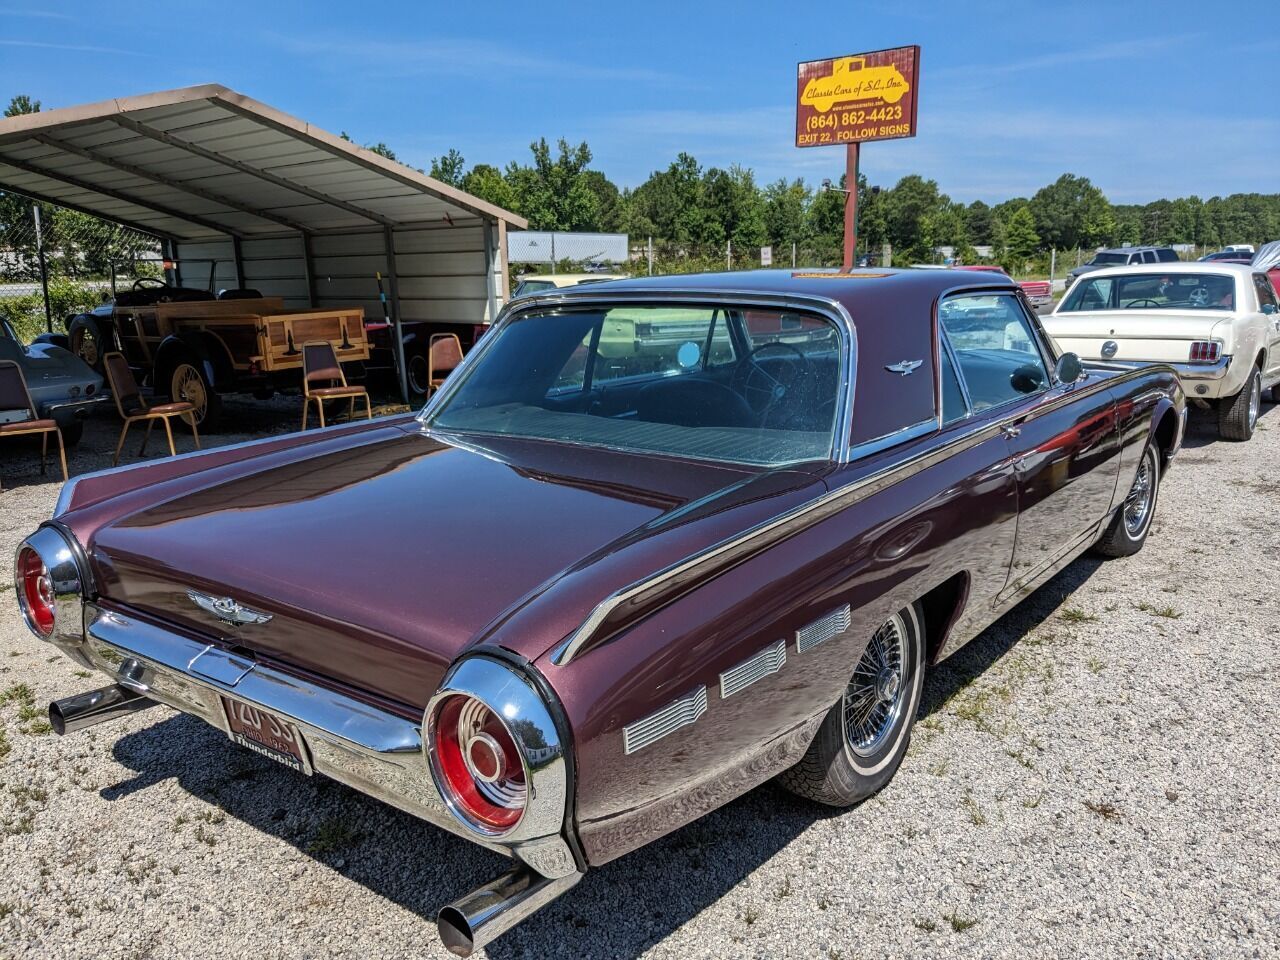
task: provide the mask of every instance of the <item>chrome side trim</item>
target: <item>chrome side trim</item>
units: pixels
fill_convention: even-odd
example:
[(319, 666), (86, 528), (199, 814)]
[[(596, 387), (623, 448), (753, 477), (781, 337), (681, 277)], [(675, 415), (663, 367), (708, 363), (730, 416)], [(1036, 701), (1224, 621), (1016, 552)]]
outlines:
[(786, 640), (779, 640), (747, 660), (720, 674), (720, 698), (724, 700), (754, 683), (772, 674), (779, 672), (786, 663)]
[(845, 605), (804, 627), (796, 632), (796, 641), (797, 653), (803, 653), (845, 632), (851, 626), (851, 608), (849, 604)]
[(938, 418), (930, 418), (880, 437), (862, 442), (851, 447), (849, 451), (849, 460), (857, 460), (863, 458), (936, 431), (940, 428)]
[(624, 753), (629, 755), (650, 745), (681, 728), (692, 724), (706, 711), (708, 703), (707, 688), (702, 686), (650, 715), (623, 727)]
[(726, 553), (813, 513), (827, 509), (843, 509), (987, 440), (1001, 435), (1006, 425), (1035, 419), (1083, 397), (1125, 382), (1152, 369), (1142, 368), (1111, 378), (1102, 378), (1068, 386), (1055, 396), (1050, 391), (1039, 396), (1047, 397), (1031, 408), (1020, 406), (997, 419), (980, 423), (934, 447), (916, 452), (904, 460), (883, 467), (731, 537), (714, 544), (617, 591), (596, 605), (578, 628), (553, 649), (550, 662), (561, 667), (570, 664), (613, 611), (647, 590), (678, 577), (696, 567), (713, 561)]

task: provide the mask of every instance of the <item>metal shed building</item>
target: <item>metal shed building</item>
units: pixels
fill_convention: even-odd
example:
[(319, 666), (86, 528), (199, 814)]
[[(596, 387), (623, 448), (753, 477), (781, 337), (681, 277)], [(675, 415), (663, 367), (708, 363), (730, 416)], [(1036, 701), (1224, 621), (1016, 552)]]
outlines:
[(294, 307), (362, 306), (368, 318), (382, 317), (376, 275), (382, 273), (394, 322), (423, 320), (477, 325), (494, 320), (507, 290), (506, 230), (528, 225), (520, 217), (220, 85), (203, 85), (0, 119), (0, 189), (98, 216), (158, 236), (177, 265), (179, 284), (198, 287), (253, 287)]

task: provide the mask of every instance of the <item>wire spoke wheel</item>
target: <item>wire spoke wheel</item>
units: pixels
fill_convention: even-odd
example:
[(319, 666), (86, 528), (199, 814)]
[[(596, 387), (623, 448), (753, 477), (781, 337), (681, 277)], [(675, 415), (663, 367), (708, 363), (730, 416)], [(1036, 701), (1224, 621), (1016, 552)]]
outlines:
[(1153, 468), (1150, 455), (1145, 453), (1133, 485), (1124, 502), (1124, 522), (1129, 535), (1137, 537), (1145, 527), (1152, 506), (1153, 480)]
[(844, 695), (843, 715), (846, 740), (854, 754), (864, 757), (870, 756), (880, 749), (890, 733), (897, 725), (904, 707), (907, 689), (903, 676), (906, 659), (907, 630), (900, 614), (895, 614), (878, 629), (869, 642), (856, 668)]
[(181, 363), (174, 370), (171, 381), (171, 398), (176, 402), (184, 401), (192, 404), (196, 421), (200, 424), (204, 422), (208, 407), (208, 394), (203, 375), (190, 363)]
[(85, 331), (78, 331), (77, 341), (72, 352), (78, 356), (84, 363), (92, 368), (97, 366), (99, 355), (96, 339)]

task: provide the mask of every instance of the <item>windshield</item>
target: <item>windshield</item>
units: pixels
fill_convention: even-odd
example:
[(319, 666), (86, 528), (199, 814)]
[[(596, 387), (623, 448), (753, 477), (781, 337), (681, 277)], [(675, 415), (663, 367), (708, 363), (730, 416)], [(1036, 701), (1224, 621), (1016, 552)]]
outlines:
[(1234, 309), (1234, 277), (1214, 274), (1170, 274), (1151, 273), (1082, 279), (1062, 303), (1059, 312), (1131, 309), (1206, 309), (1230, 311)]
[(1108, 264), (1124, 264), (1128, 263), (1129, 255), (1122, 253), (1098, 253), (1090, 262), (1091, 265)]
[(727, 305), (616, 305), (575, 308), (545, 308), (521, 314), (495, 331), (461, 381), (430, 419), (431, 427), (456, 432), (542, 439), (727, 462), (767, 465), (828, 458), (833, 450), (833, 429), (841, 390), (841, 339), (831, 321), (813, 314)]

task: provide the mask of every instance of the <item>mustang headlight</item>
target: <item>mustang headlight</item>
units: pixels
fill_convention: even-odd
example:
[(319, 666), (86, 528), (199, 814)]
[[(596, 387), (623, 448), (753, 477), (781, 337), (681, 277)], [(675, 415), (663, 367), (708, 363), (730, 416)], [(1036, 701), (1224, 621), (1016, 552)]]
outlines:
[(85, 579), (69, 542), (61, 533), (49, 527), (42, 527), (20, 544), (15, 559), (15, 589), (20, 610), (29, 629), (39, 638), (45, 640), (69, 639), (77, 642), (83, 639), (82, 605), (85, 593)]
[(561, 831), (568, 789), (565, 748), (550, 709), (529, 678), (497, 660), (478, 654), (454, 664), (425, 712), (423, 736), (432, 777), (448, 809), (467, 829), (487, 838), (513, 841), (550, 836)]

